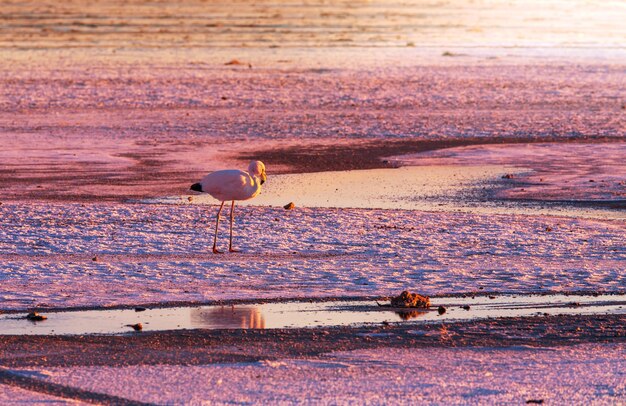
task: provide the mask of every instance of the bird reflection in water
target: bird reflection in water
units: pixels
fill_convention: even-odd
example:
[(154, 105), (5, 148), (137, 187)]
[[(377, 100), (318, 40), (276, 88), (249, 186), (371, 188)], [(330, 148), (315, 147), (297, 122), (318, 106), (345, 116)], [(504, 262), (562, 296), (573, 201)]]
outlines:
[(200, 308), (192, 309), (191, 314), (192, 323), (197, 327), (212, 328), (232, 328), (255, 329), (265, 329), (265, 320), (261, 312), (258, 307), (246, 306), (234, 307), (236, 306), (223, 306), (212, 308)]
[(408, 310), (404, 311), (396, 311), (396, 314), (398, 314), (401, 320), (405, 321), (422, 316), (423, 315), (427, 314), (427, 312), (425, 311), (411, 310)]

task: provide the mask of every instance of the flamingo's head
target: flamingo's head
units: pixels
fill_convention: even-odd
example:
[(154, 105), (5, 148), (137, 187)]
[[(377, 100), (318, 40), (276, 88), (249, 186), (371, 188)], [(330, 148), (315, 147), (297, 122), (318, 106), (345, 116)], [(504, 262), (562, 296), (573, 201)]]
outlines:
[(251, 175), (256, 177), (260, 179), (261, 184), (265, 183), (265, 182), (267, 178), (265, 170), (265, 165), (260, 161), (253, 161), (251, 162), (250, 162), (248, 170)]

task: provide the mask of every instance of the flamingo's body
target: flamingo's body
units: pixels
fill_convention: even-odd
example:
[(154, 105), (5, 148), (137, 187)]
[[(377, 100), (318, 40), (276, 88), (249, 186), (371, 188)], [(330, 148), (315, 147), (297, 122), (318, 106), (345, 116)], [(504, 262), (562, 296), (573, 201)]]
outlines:
[(259, 161), (251, 161), (247, 172), (239, 170), (224, 170), (213, 172), (204, 177), (200, 182), (192, 185), (191, 190), (207, 193), (222, 202), (217, 214), (214, 239), (213, 253), (221, 253), (217, 248), (217, 234), (221, 211), (224, 205), (225, 201), (232, 201), (230, 218), (231, 222), (230, 227), (230, 238), (229, 251), (234, 252), (232, 245), (232, 232), (234, 217), (234, 206), (236, 200), (248, 200), (258, 195), (261, 190), (261, 186), (266, 180), (265, 165)]

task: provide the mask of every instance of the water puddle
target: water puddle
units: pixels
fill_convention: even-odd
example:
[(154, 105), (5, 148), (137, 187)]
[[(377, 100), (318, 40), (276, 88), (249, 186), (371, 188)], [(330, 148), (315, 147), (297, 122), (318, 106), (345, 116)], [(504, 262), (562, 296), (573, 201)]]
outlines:
[[(446, 297), (432, 298), (430, 310), (416, 309), (399, 310), (380, 306), (374, 301), (293, 302), (215, 306), (180, 307), (147, 309), (140, 311), (133, 309), (45, 312), (46, 320), (40, 321), (26, 320), (26, 314), (9, 314), (0, 316), (0, 334), (13, 335), (58, 335), (117, 334), (133, 332), (132, 324), (142, 323), (143, 331), (157, 331), (191, 329), (253, 329), (329, 327), (334, 326), (354, 326), (384, 323), (428, 323), (446, 321), (468, 321), (488, 318), (507, 317), (530, 317), (548, 314), (555, 315), (626, 314), (626, 295), (600, 295), (596, 296), (562, 295), (504, 295), (499, 296), (467, 298)], [(439, 305), (447, 309), (443, 315), (438, 312)]]
[[(579, 207), (565, 203), (535, 202), (502, 200), (493, 198), (494, 190), (506, 186), (502, 175), (527, 173), (529, 169), (507, 165), (430, 165), (426, 166), (408, 166), (396, 168), (292, 174), (270, 176), (260, 195), (251, 200), (237, 203), (243, 205), (282, 207), (292, 201), (298, 207), (329, 208), (400, 209), (430, 211), (457, 211), (487, 214), (528, 214), (594, 218), (624, 218), (623, 213), (600, 207)], [(143, 203), (216, 205), (217, 201), (206, 194), (163, 197), (143, 200)]]
[[(394, 209), (423, 209), (442, 203), (459, 200), (475, 191), (481, 190), (485, 183), (500, 179), (505, 173), (521, 171), (520, 169), (499, 165), (470, 165), (462, 167), (451, 165), (434, 165), (393, 168), (275, 175), (271, 176), (264, 185), (261, 194), (250, 201), (242, 201), (241, 205), (282, 206), (291, 201), (295, 202), (298, 207), (369, 208)], [(215, 200), (207, 195), (194, 195), (190, 201), (187, 196), (177, 196), (154, 199), (149, 201), (174, 204), (215, 204)]]

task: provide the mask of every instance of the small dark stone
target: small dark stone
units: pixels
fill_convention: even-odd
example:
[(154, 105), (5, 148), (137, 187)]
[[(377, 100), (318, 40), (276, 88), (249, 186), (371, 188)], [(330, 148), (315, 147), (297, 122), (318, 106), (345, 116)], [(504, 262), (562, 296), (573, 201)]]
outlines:
[(285, 210), (290, 210), (295, 208), (295, 204), (292, 202), (289, 203), (284, 206), (283, 206)]
[(31, 321), (42, 321), (47, 319), (47, 317), (36, 312), (30, 312), (25, 318)]
[(446, 313), (446, 308), (443, 306), (439, 306), (437, 310), (439, 315), (444, 315), (442, 314)]
[(548, 225), (545, 229), (546, 232), (551, 232), (553, 229), (549, 226)]
[(140, 331), (144, 328), (143, 327), (142, 323), (138, 323), (134, 324), (131, 324), (125, 326), (133, 328), (136, 331)]
[(135, 312), (142, 312), (148, 310), (144, 307), (135, 307)]
[(96, 257), (95, 255), (92, 259), (92, 261), (96, 262), (97, 261), (98, 261), (97, 255)]
[(461, 308), (467, 311), (469, 311), (471, 307), (468, 305), (464, 305), (462, 306), (461, 307)]
[(489, 299), (494, 299), (497, 297), (492, 295), (491, 295), (487, 297), (489, 297)]
[(542, 399), (528, 399), (530, 400), (526, 400), (526, 404), (543, 404), (544, 402), (544, 400)]
[(502, 179), (512, 179), (514, 176), (511, 174), (506, 174), (502, 176)]

